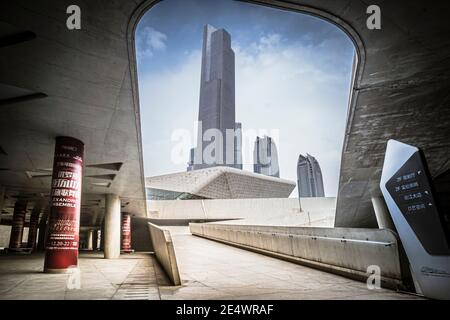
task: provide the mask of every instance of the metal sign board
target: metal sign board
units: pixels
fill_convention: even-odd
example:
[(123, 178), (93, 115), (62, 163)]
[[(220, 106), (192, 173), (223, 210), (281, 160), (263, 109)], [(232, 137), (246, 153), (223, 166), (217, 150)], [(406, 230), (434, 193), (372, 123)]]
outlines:
[(450, 243), (448, 231), (434, 199), (431, 178), (429, 174), (425, 159), (419, 148), (393, 140), (389, 140), (386, 151), (381, 179), (380, 187), (411, 266), (412, 273), (419, 291), (427, 297), (439, 299), (450, 299)]

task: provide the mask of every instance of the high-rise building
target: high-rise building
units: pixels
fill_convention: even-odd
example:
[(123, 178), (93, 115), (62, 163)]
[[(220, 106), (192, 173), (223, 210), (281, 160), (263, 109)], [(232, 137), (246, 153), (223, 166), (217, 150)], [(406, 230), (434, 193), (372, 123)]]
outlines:
[(256, 139), (254, 149), (254, 172), (270, 176), (276, 177), (280, 176), (279, 170), (278, 155), (276, 146), (272, 138), (268, 136), (261, 138), (258, 136)]
[(243, 169), (242, 156), (242, 125), (240, 122), (236, 122), (238, 123), (235, 123), (235, 149), (234, 147), (235, 153), (235, 163), (234, 167), (238, 169)]
[[(206, 25), (204, 29), (202, 55), (199, 112), (199, 124), (197, 142), (197, 146), (194, 150), (194, 162), (188, 169), (199, 169), (223, 165), (242, 169), (241, 147), (236, 144), (240, 141), (241, 123), (235, 123), (235, 63), (234, 52), (231, 47), (231, 36), (225, 29), (217, 29), (210, 25)], [(221, 135), (220, 139), (215, 135)], [(205, 155), (210, 155), (207, 159)]]
[(188, 164), (187, 171), (192, 171), (194, 168), (194, 158), (195, 148), (191, 148), (190, 151), (190, 155)]
[(308, 154), (304, 156), (300, 154), (298, 159), (297, 168), (297, 182), (299, 197), (324, 197), (324, 192), (323, 179), (321, 169), (317, 160), (312, 156)]

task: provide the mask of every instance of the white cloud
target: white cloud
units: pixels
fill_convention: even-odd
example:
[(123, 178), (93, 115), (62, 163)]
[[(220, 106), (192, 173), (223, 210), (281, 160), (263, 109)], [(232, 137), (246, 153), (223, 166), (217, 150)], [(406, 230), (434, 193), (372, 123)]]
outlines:
[[(317, 158), (322, 168), (327, 196), (336, 196), (337, 190), (340, 162), (347, 108), (350, 69), (346, 72), (335, 72), (336, 61), (342, 61), (342, 57), (334, 56), (336, 50), (332, 42), (323, 42), (318, 46), (304, 46), (299, 43), (286, 42), (278, 33), (261, 36), (259, 41), (244, 47), (238, 44), (232, 44), (236, 57), (236, 121), (242, 122), (243, 130), (254, 129), (279, 130), (278, 148), (281, 177), (296, 181), (296, 164), (299, 153), (310, 153)], [(178, 128), (185, 128), (194, 133), (193, 122), (197, 121), (200, 73), (200, 52), (196, 51), (188, 55), (181, 67), (171, 68), (161, 73), (141, 77), (140, 86), (146, 175), (153, 175), (181, 170), (185, 170), (186, 164), (170, 164), (171, 149), (174, 143), (170, 141), (172, 131)], [(251, 158), (253, 150), (244, 152), (244, 168), (252, 171)], [(253, 144), (248, 142), (247, 147), (253, 148)], [(296, 190), (291, 196), (297, 196)]]
[(147, 57), (152, 57), (155, 51), (163, 51), (166, 49), (167, 35), (163, 33), (158, 31), (151, 27), (145, 27), (144, 29), (136, 34), (140, 35), (136, 38), (136, 43), (138, 59), (149, 58)]

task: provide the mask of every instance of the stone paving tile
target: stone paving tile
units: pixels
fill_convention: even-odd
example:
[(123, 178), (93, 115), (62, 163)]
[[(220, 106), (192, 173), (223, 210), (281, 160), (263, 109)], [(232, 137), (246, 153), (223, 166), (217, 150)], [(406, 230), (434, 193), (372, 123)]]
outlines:
[(209, 299), (260, 299), (264, 300), (281, 299), (419, 299), (419, 297), (384, 289), (369, 291), (364, 283), (348, 279), (344, 277), (258, 254), (209, 240), (190, 235), (186, 227), (170, 227), (182, 280), (182, 286), (171, 286), (167, 277), (152, 255), (141, 253), (122, 255), (120, 259), (106, 260), (100, 252), (93, 253), (81, 252), (79, 261), (81, 289), (67, 289), (68, 274), (46, 274), (42, 272), (43, 262), (43, 255), (36, 254), (24, 256), (0, 256), (0, 299), (125, 299), (129, 300), (142, 299), (192, 299), (196, 300)]
[(356, 281), (340, 276), (244, 250), (206, 239), (190, 235), (188, 227), (166, 227), (171, 231), (182, 279), (182, 287), (160, 287), (161, 299), (357, 299), (417, 299), (418, 297), (385, 289), (375, 290), (369, 290), (364, 283)]
[[(154, 257), (148, 254), (140, 253), (129, 255), (124, 255), (119, 259), (105, 260), (100, 252), (91, 253), (87, 252), (81, 252), (79, 261), (80, 277), (80, 288), (74, 289), (67, 289), (69, 274), (47, 274), (42, 272), (43, 260), (43, 254), (36, 254), (24, 256), (0, 256), (0, 299), (66, 299), (73, 300), (80, 299), (84, 300), (105, 299), (110, 299), (114, 297), (120, 287), (124, 284), (133, 290), (121, 298), (140, 298), (133, 294), (136, 290), (147, 293), (146, 298), (159, 299), (159, 290), (156, 275), (154, 269)], [(145, 287), (141, 286), (145, 279)]]

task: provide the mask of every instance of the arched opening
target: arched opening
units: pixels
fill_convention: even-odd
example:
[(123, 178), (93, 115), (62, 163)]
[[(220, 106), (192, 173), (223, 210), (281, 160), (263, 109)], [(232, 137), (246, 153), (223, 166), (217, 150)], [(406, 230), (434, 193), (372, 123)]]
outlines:
[[(166, 133), (165, 140), (158, 146), (155, 142), (159, 139), (149, 133), (147, 138), (147, 130), (172, 132), (178, 128), (188, 129), (178, 135), (185, 136), (188, 130), (194, 138), (187, 143), (195, 146), (195, 130), (198, 130), (192, 126), (186, 125), (186, 117), (191, 122), (197, 121), (198, 109), (198, 96), (200, 80), (201, 34), (198, 24), (206, 23), (214, 18), (210, 17), (204, 21), (191, 24), (191, 29), (183, 33), (184, 37), (189, 34), (190, 41), (196, 44), (197, 52), (191, 47), (183, 53), (181, 53), (182, 48), (170, 49), (171, 44), (167, 44), (167, 49), (165, 42), (170, 42), (170, 38), (179, 37), (180, 40), (182, 32), (174, 33), (173, 31), (169, 38), (162, 28), (166, 28), (170, 23), (155, 20), (151, 21), (152, 12), (160, 17), (165, 14), (169, 17), (169, 14), (164, 13), (171, 5), (171, 1), (166, 1), (153, 8), (156, 2), (152, 1), (147, 1), (138, 8), (130, 22), (129, 35), (131, 45), (130, 50), (133, 60), (138, 56), (139, 89), (142, 119), (141, 117), (143, 134), (144, 156), (144, 163), (146, 176), (157, 176), (173, 172), (184, 171), (189, 155), (185, 147), (182, 157), (175, 166), (170, 166), (170, 153), (174, 143), (169, 140), (170, 135)], [(334, 111), (339, 108), (332, 108), (320, 110), (318, 106), (322, 101), (317, 102), (309, 109), (319, 113), (314, 118), (301, 117), (301, 112), (292, 113), (293, 107), (287, 108), (291, 117), (298, 117), (301, 124), (304, 128), (303, 142), (309, 142), (301, 148), (292, 152), (291, 146), (295, 144), (294, 139), (299, 135), (300, 131), (293, 131), (293, 128), (287, 128), (283, 136), (287, 140), (276, 141), (278, 145), (277, 149), (280, 155), (280, 169), (282, 178), (294, 180), (298, 186), (298, 177), (299, 154), (311, 154), (317, 158), (322, 167), (325, 182), (324, 191), (325, 196), (337, 197), (339, 180), (339, 167), (342, 150), (345, 149), (346, 134), (348, 133), (346, 127), (350, 126), (353, 116), (354, 102), (356, 101), (355, 92), (351, 89), (356, 86), (361, 76), (365, 55), (364, 47), (357, 33), (343, 20), (324, 11), (315, 8), (289, 4), (275, 5), (269, 1), (249, 1), (253, 4), (241, 3), (233, 3), (232, 6), (249, 6), (264, 11), (275, 12), (280, 16), (286, 15), (291, 19), (300, 17), (312, 24), (326, 26), (328, 33), (331, 30), (335, 33), (334, 38), (346, 39), (348, 43), (353, 43), (354, 55), (348, 60), (348, 51), (346, 65), (342, 67), (347, 69), (347, 74), (348, 78), (343, 81), (345, 88), (339, 87), (340, 93), (345, 95), (345, 107), (341, 102), (339, 107), (341, 113), (337, 122), (330, 114), (330, 110)], [(281, 61), (283, 53), (289, 60), (290, 65), (286, 63), (284, 66), (277, 65), (282, 70), (277, 77), (268, 75), (263, 72), (248, 74), (246, 80), (243, 74), (248, 73), (250, 68), (259, 69), (255, 62), (252, 67), (240, 62), (256, 58), (249, 53), (239, 42), (236, 57), (236, 121), (250, 123), (251, 128), (258, 128), (271, 129), (270, 123), (276, 122), (272, 119), (267, 119), (271, 116), (278, 116), (274, 108), (267, 113), (268, 117), (260, 117), (261, 112), (253, 104), (253, 109), (247, 108), (247, 113), (245, 116), (245, 107), (253, 103), (258, 104), (261, 100), (260, 98), (258, 102), (252, 101), (251, 97), (243, 97), (242, 91), (251, 91), (242, 89), (244, 80), (250, 83), (249, 79), (255, 79), (252, 81), (263, 79), (273, 79), (264, 84), (253, 83), (251, 86), (247, 85), (246, 89), (252, 87), (253, 91), (253, 98), (257, 93), (258, 89), (265, 93), (269, 91), (275, 91), (276, 85), (288, 87), (288, 83), (293, 85), (288, 89), (278, 91), (278, 99), (283, 98), (287, 96), (286, 92), (293, 92), (297, 91), (295, 75), (289, 79), (289, 69), (291, 65), (298, 65), (300, 70), (305, 55), (309, 55), (310, 62), (314, 53), (321, 55), (320, 50), (334, 51), (339, 46), (325, 45), (321, 48), (312, 44), (309, 52), (302, 52), (303, 56), (296, 56), (299, 52), (295, 51), (294, 44), (283, 48), (276, 46), (285, 40), (281, 34), (267, 32), (260, 37), (259, 42), (253, 40), (253, 46), (260, 50), (258, 58), (261, 64), (263, 58)], [(186, 11), (184, 17), (175, 21), (174, 14), (168, 20), (172, 19), (172, 25), (181, 25), (180, 29), (184, 28), (188, 20), (192, 21), (194, 18), (188, 18), (190, 12), (186, 9), (190, 6), (189, 2), (177, 3), (172, 2), (172, 12)], [(244, 140), (243, 144), (244, 154), (243, 156), (244, 170), (253, 171), (254, 159), (251, 159), (254, 146)], [(173, 67), (177, 66), (180, 71), (178, 75), (172, 70), (166, 68), (165, 74), (159, 73), (164, 66), (164, 61), (169, 55), (173, 60)], [(174, 106), (177, 95), (182, 95), (181, 99), (185, 105), (179, 109), (182, 114), (181, 116), (174, 116), (175, 109), (168, 108), (169, 105)], [(304, 76), (304, 82), (297, 85), (303, 90), (302, 84), (316, 89), (314, 93), (317, 97), (319, 88), (318, 82), (313, 83), (312, 79), (306, 84)], [(164, 94), (172, 101), (161, 99), (162, 95), (161, 92), (169, 92), (168, 86), (163, 83), (171, 82), (172, 89), (176, 90), (176, 94)], [(289, 103), (292, 107), (296, 101), (303, 106), (307, 105), (310, 101), (301, 101), (301, 94), (290, 99)], [(161, 119), (155, 113), (153, 107), (158, 108), (158, 103), (160, 109), (167, 108), (166, 112)], [(191, 63), (180, 64), (178, 60), (182, 60), (178, 56), (189, 55), (187, 59), (191, 59)], [(142, 47), (140, 52), (136, 52), (135, 45), (140, 46), (145, 46), (145, 40), (151, 48), (149, 51)], [(318, 124), (314, 133), (311, 124), (313, 118), (323, 122)], [(329, 82), (323, 84), (322, 91), (326, 93), (327, 89), (336, 85)], [(297, 39), (302, 36), (302, 28), (291, 28), (292, 32), (297, 32)], [(325, 68), (319, 70), (322, 74), (322, 80), (327, 76), (334, 77), (333, 71), (324, 75)], [(316, 147), (321, 145), (324, 149), (329, 149), (329, 154), (324, 156), (325, 152), (316, 150)], [(227, 23), (233, 31), (239, 28), (238, 23)], [(143, 54), (153, 56), (146, 62), (140, 61)], [(222, 13), (222, 22), (216, 17), (215, 21), (219, 24), (224, 24), (226, 19)], [(339, 121), (340, 129), (333, 131), (329, 129), (336, 125)], [(291, 194), (291, 196), (300, 196), (296, 185), (296, 189)], [(320, 139), (320, 135), (323, 131), (327, 131), (325, 139)], [(257, 126), (253, 120), (258, 116), (261, 123)], [(274, 104), (274, 99), (267, 99), (266, 105)], [(272, 50), (272, 53), (279, 53), (271, 57), (267, 54), (268, 50)], [(147, 115), (148, 110), (152, 110), (153, 118)], [(221, 5), (227, 6), (228, 1), (220, 1)], [(145, 30), (152, 35), (145, 39)], [(144, 87), (143, 83), (150, 78), (150, 82)], [(236, 45), (237, 41), (233, 37), (232, 46)], [(160, 167), (153, 165), (158, 162), (163, 163)], [(171, 131), (167, 129), (171, 125), (165, 126), (172, 121)], [(318, 71), (313, 65), (311, 73)], [(278, 128), (282, 126), (282, 120), (277, 123)], [(173, 196), (183, 193), (179, 189)], [(192, 76), (193, 68), (197, 68), (194, 72), (196, 77)], [(328, 139), (329, 144), (323, 143), (319, 141), (326, 141)], [(255, 138), (257, 134), (253, 134), (250, 140)], [(287, 164), (287, 158), (290, 158), (290, 164)], [(163, 154), (165, 161), (160, 161)], [(288, 139), (291, 139), (290, 143), (285, 143)], [(230, 32), (232, 37), (236, 32)], [(155, 67), (160, 70), (150, 70)], [(279, 76), (284, 71), (285, 76)], [(285, 104), (285, 99), (279, 104)], [(316, 39), (318, 41), (324, 41), (324, 37), (320, 40)], [(259, 3), (263, 6), (254, 6)], [(255, 115), (252, 120), (251, 113)], [(147, 116), (151, 121), (145, 120)], [(329, 101), (329, 106), (334, 102)], [(288, 149), (291, 154), (286, 154)], [(293, 44), (296, 40), (290, 40)], [(329, 156), (332, 152), (335, 156)], [(182, 40), (179, 42), (186, 42), (186, 40)], [(245, 124), (242, 130), (245, 131)], [(272, 27), (277, 23), (272, 23)], [(148, 67), (148, 65), (153, 65), (153, 67)], [(185, 85), (181, 84), (185, 80)], [(326, 114), (321, 116), (321, 112)], [(156, 150), (161, 150), (158, 152), (153, 152)], [(297, 153), (295, 157), (291, 155)], [(285, 51), (280, 53), (281, 49)], [(193, 25), (197, 25), (194, 29)], [(196, 27), (197, 31), (193, 31)], [(316, 61), (320, 61), (317, 57)], [(295, 69), (291, 75), (295, 73)], [(133, 81), (137, 81), (136, 77)], [(260, 103), (264, 104), (264, 100)], [(306, 35), (311, 37), (311, 34)], [(153, 50), (157, 52), (150, 52)]]

